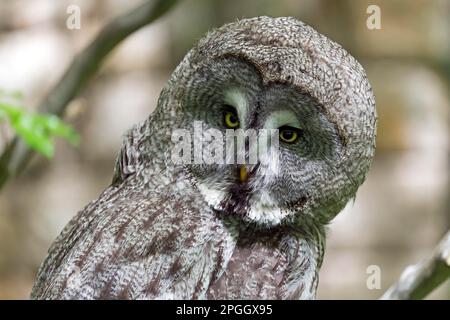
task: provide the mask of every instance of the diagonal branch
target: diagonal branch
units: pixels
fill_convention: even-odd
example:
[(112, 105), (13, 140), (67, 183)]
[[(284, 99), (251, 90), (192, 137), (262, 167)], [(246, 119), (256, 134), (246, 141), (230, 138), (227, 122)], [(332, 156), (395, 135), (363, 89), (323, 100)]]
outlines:
[[(130, 12), (116, 18), (105, 26), (91, 44), (76, 56), (57, 85), (53, 88), (38, 107), (38, 111), (62, 116), (69, 102), (76, 97), (76, 96), (98, 69), (105, 57), (124, 39), (130, 34), (160, 17), (176, 4), (179, 0), (155, 0), (151, 1), (147, 1)], [(5, 149), (0, 157), (0, 190), (8, 180), (22, 171), (28, 163), (34, 152), (28, 148), (24, 142), (16, 136)]]
[(405, 269), (401, 275), (399, 280), (380, 298), (393, 300), (404, 299), (422, 299), (444, 282), (450, 277), (450, 232), (449, 230), (440, 243), (439, 243), (431, 257), (422, 261), (415, 265), (410, 266)]

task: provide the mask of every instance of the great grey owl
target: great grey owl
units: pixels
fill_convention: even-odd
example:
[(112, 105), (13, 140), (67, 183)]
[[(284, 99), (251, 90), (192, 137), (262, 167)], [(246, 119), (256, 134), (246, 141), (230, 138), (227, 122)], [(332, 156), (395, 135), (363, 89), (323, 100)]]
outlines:
[[(228, 24), (207, 34), (183, 59), (160, 94), (157, 107), (152, 115), (127, 133), (117, 160), (112, 184), (94, 201), (77, 214), (56, 239), (40, 269), (31, 296), (36, 299), (314, 299), (324, 252), (326, 226), (356, 194), (368, 171), (375, 149), (376, 115), (374, 97), (364, 71), (360, 64), (340, 46), (294, 18), (257, 17)], [(195, 143), (206, 144), (197, 137), (174, 137), (175, 130), (191, 133), (195, 122), (203, 124), (202, 130), (214, 129), (221, 132), (237, 129), (276, 129), (278, 142), (270, 145), (256, 163), (180, 163), (174, 160), (174, 149), (182, 139), (194, 145), (192, 153), (182, 150), (179, 156), (192, 156), (195, 152)], [(246, 156), (250, 147), (247, 136), (245, 143)]]

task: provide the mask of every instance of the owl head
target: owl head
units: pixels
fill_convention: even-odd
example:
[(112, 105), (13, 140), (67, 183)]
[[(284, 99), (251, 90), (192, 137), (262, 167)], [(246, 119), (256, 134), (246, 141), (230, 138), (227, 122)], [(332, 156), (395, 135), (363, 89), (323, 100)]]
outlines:
[[(228, 24), (207, 34), (186, 56), (174, 72), (160, 98), (152, 126), (159, 130), (152, 135), (171, 135), (170, 140), (161, 147), (173, 150), (181, 140), (193, 147), (182, 152), (186, 163), (181, 164), (208, 205), (218, 212), (239, 217), (248, 222), (267, 227), (306, 221), (329, 222), (355, 194), (365, 178), (375, 151), (376, 114), (373, 94), (363, 69), (359, 63), (340, 46), (296, 19), (286, 18), (257, 17)], [(232, 139), (235, 143), (233, 150), (228, 148)], [(175, 128), (180, 134), (173, 136)], [(249, 159), (256, 152), (257, 158)]]

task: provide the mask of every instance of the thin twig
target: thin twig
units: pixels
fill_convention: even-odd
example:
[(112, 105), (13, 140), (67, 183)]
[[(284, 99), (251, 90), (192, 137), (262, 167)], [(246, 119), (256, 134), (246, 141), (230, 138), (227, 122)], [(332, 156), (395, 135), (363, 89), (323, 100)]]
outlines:
[[(57, 84), (49, 93), (37, 109), (38, 111), (62, 116), (69, 102), (74, 99), (79, 92), (98, 69), (105, 57), (124, 39), (130, 34), (160, 17), (176, 4), (179, 0), (155, 0), (151, 1), (147, 1), (140, 6), (129, 12), (114, 19), (102, 29), (96, 38), (92, 41), (90, 45), (77, 55), (61, 79)], [(5, 149), (0, 157), (0, 190), (8, 180), (21, 172), (29, 162), (33, 153), (22, 140), (16, 136)]]
[(405, 269), (401, 275), (400, 278), (381, 298), (382, 299), (398, 300), (415, 299), (422, 299), (444, 282), (450, 277), (450, 231), (449, 231), (435, 249), (434, 254), (429, 258), (422, 261), (415, 265), (410, 266)]

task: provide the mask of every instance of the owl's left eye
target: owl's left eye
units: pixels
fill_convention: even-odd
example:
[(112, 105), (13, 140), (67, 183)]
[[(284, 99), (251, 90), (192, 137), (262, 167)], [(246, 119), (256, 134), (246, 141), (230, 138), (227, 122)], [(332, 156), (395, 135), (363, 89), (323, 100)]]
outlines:
[(239, 119), (237, 114), (233, 107), (229, 107), (224, 113), (224, 123), (227, 128), (234, 129), (238, 127), (239, 127)]
[(296, 142), (300, 135), (301, 131), (300, 129), (288, 126), (284, 126), (280, 128), (279, 129), (279, 134), (280, 140), (286, 143), (292, 144), (292, 143)]

